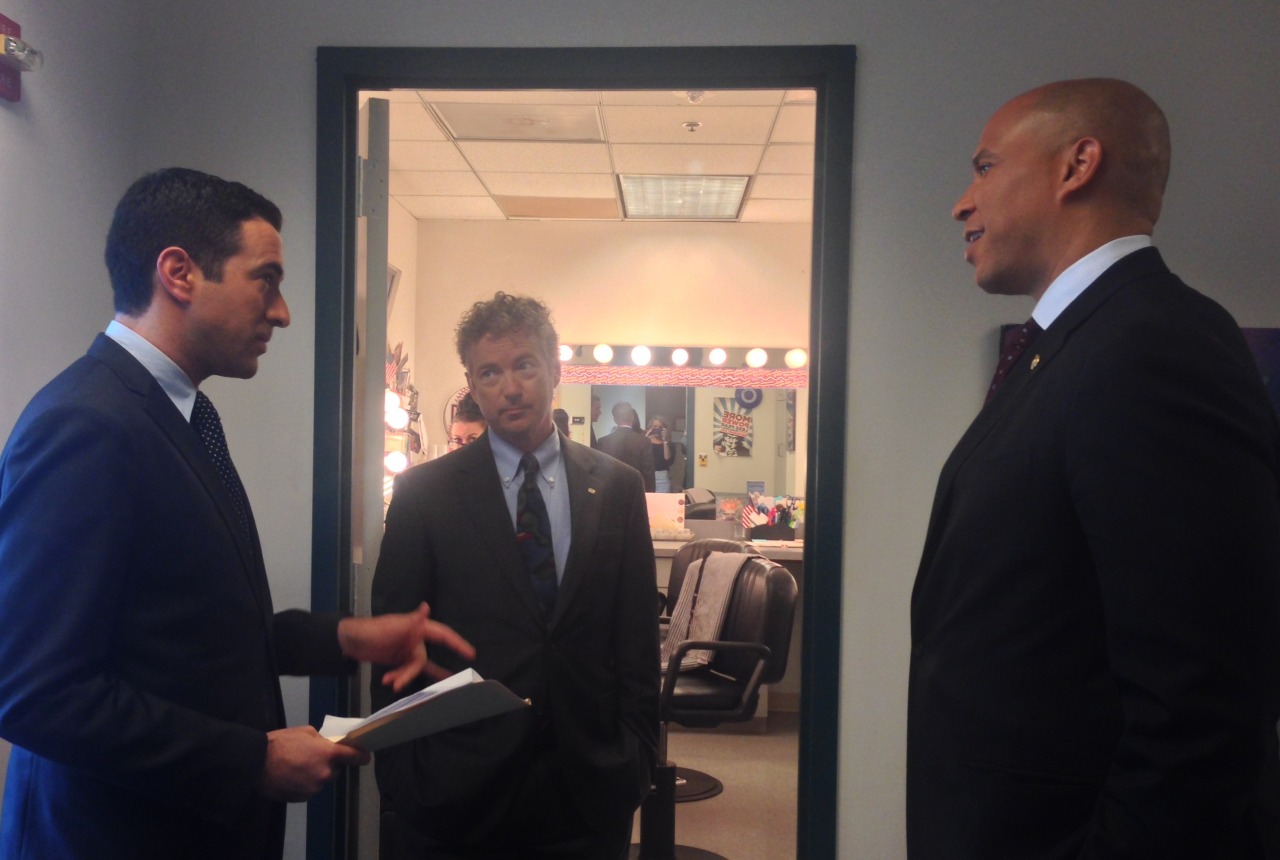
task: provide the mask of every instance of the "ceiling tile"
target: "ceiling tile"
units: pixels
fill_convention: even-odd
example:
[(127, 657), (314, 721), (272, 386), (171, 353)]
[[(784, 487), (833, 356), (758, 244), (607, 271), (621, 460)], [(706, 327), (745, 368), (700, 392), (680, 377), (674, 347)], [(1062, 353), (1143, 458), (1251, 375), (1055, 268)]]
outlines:
[(472, 171), (389, 171), (389, 193), (394, 196), (400, 195), (419, 196), (482, 196), (488, 193), (480, 179)]
[(603, 144), (576, 143), (484, 141), (466, 141), (456, 144), (477, 172), (571, 172), (610, 173), (612, 169), (607, 146)]
[[(715, 106), (758, 105), (775, 106), (780, 104), (785, 91), (779, 90), (652, 90), (648, 91), (607, 91), (600, 94), (602, 103), (608, 105), (688, 106), (695, 103), (710, 107)], [(689, 99), (691, 91), (698, 100), (694, 102)]]
[(620, 173), (649, 174), (697, 174), (742, 175), (755, 173), (765, 147), (750, 145), (665, 145), (619, 144), (612, 147), (615, 170)]
[(595, 199), (544, 197), (511, 197), (499, 196), (494, 198), (498, 205), (509, 218), (592, 220), (618, 220), (620, 216), (618, 204), (614, 199)]
[(750, 199), (745, 205), (740, 220), (742, 222), (807, 222), (812, 219), (813, 205), (811, 201), (795, 200), (762, 200)]
[(760, 173), (799, 174), (812, 174), (815, 155), (814, 146), (810, 144), (775, 144), (769, 146), (760, 165)]
[(448, 138), (424, 105), (415, 99), (411, 102), (394, 102), (390, 104), (390, 139), (395, 140), (448, 141)]
[[(778, 110), (773, 107), (708, 107), (702, 106), (660, 107), (607, 106), (603, 109), (610, 140), (616, 143), (713, 144), (765, 144)], [(694, 132), (685, 127), (685, 123), (699, 123)]]
[(427, 196), (407, 196), (396, 198), (415, 218), (427, 220), (503, 220), (504, 215), (491, 197), (449, 197)]
[(548, 105), (561, 104), (597, 104), (600, 100), (600, 93), (592, 90), (515, 90), (495, 91), (473, 90), (419, 90), (416, 95), (426, 103), (453, 102)]
[(580, 141), (600, 141), (604, 138), (599, 109), (593, 105), (548, 105), (439, 102), (432, 105), (454, 138), (460, 140)]
[(391, 170), (443, 170), (448, 171), (469, 170), (470, 166), (462, 157), (452, 142), (419, 141), (403, 141), (391, 140), (389, 147), (389, 165)]
[(522, 196), (584, 198), (616, 198), (617, 192), (614, 176), (606, 173), (586, 174), (564, 173), (509, 173), (487, 172), (480, 175), (480, 179), (489, 192), (497, 196)]
[(811, 143), (815, 142), (816, 104), (800, 104), (796, 105), (785, 105), (780, 110), (770, 138), (770, 143)]
[(813, 189), (813, 175), (795, 174), (764, 174), (756, 176), (751, 188), (750, 199), (783, 199), (806, 200), (812, 199)]

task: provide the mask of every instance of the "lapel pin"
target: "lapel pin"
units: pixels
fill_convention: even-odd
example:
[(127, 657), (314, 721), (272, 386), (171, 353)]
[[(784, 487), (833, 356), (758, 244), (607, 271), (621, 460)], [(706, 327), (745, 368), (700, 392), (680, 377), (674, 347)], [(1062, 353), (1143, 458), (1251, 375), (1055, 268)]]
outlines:
[(1035, 371), (1039, 365), (1041, 360), (1040, 356), (1037, 353), (1032, 359), (1030, 365), (1030, 370)]
[(594, 494), (596, 493), (596, 489), (592, 487), (588, 487), (586, 491), (590, 494)]

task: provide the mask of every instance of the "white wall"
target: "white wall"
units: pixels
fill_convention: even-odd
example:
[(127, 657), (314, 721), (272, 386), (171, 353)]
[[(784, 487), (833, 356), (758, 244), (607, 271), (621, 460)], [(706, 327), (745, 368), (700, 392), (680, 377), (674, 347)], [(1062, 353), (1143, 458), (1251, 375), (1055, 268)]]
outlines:
[[(1188, 4), (1156, 0), (942, 4), (920, 0), (819, 0), (797, 3), (709, 0), (554, 0), (533, 4), (518, 0), (369, 0), (357, 10), (343, 0), (234, 0), (206, 3), (9, 0), (5, 9), (38, 48), (54, 48), (44, 69), (28, 76), (29, 102), (0, 106), (0, 295), (4, 309), (0, 347), (0, 426), (6, 434), (28, 394), (82, 348), (107, 313), (99, 254), (112, 202), (135, 173), (176, 162), (245, 180), (283, 206), (293, 327), (276, 338), (257, 380), (219, 383), (215, 395), (260, 520), (277, 606), (306, 605), (309, 587), (315, 182), (315, 50), (318, 45), (514, 46), (853, 43), (860, 49), (856, 98), (850, 404), (843, 421), (848, 438), (839, 831), (841, 858), (903, 858), (904, 738), (909, 597), (937, 470), (978, 406), (998, 323), (1026, 318), (1026, 300), (986, 298), (973, 286), (948, 209), (967, 181), (967, 160), (985, 117), (1008, 96), (1052, 78), (1097, 74), (1124, 76), (1147, 88), (1168, 111), (1174, 132), (1174, 171), (1157, 240), (1175, 269), (1253, 326), (1280, 326), (1274, 279), (1280, 264), (1280, 177), (1271, 154), (1280, 133), (1280, 22), (1273, 0)], [(302, 686), (289, 686), (294, 719), (306, 716)], [(289, 856), (302, 857), (295, 828)]]

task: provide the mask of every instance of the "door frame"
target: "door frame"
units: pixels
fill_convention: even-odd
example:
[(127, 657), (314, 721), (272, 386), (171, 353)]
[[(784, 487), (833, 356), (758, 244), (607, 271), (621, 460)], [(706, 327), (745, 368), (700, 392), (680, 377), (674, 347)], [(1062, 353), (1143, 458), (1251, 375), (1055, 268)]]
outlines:
[[(815, 89), (817, 97), (810, 331), (809, 404), (797, 804), (797, 857), (817, 860), (836, 857), (841, 613), (849, 323), (854, 71), (856, 51), (852, 45), (790, 46), (607, 48), (377, 48), (319, 47), (317, 54), (316, 295), (311, 610), (351, 612), (352, 399), (354, 388), (357, 99), (360, 90), (415, 89)], [(319, 860), (354, 857), (354, 777), (336, 782), (308, 805), (307, 857)], [(325, 715), (354, 713), (360, 697), (353, 679), (314, 679), (310, 683), (310, 718), (316, 725)]]

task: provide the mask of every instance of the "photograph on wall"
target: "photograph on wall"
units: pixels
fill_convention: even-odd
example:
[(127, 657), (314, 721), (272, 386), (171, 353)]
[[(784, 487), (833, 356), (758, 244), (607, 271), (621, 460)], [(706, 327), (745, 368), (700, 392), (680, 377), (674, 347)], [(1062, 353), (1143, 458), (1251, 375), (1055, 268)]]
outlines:
[(753, 424), (751, 412), (743, 408), (734, 398), (720, 397), (714, 399), (713, 437), (712, 441), (713, 449), (717, 454), (727, 457), (750, 457), (753, 440)]

